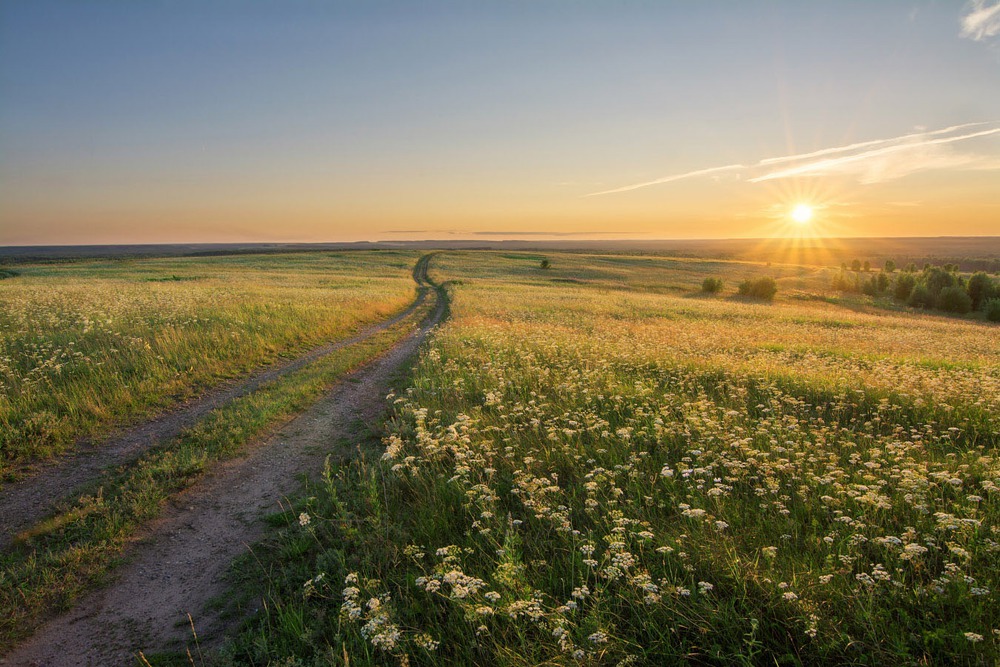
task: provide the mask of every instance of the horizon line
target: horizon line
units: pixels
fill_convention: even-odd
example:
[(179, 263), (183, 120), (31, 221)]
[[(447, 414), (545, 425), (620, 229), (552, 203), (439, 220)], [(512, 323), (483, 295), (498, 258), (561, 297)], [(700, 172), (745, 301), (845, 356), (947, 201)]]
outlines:
[(571, 239), (564, 238), (517, 238), (516, 234), (510, 238), (426, 238), (341, 241), (163, 241), (141, 242), (89, 243), (9, 244), (0, 243), (0, 249), (43, 248), (68, 248), (184, 246), (306, 246), (361, 245), (470, 242), (486, 244), (518, 241), (539, 243), (608, 242), (616, 243), (755, 241), (777, 241), (781, 240), (814, 241), (875, 240), (891, 239), (898, 240), (955, 239), (1000, 239), (1000, 234), (961, 234), (905, 236), (882, 235), (878, 236), (761, 236), (733, 237), (626, 237), (613, 239), (576, 237)]

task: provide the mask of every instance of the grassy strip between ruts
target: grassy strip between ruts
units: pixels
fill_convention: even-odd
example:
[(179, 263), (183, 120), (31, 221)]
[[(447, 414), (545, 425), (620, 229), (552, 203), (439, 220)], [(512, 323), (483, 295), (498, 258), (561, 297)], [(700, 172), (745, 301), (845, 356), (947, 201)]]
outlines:
[(98, 584), (121, 557), (124, 546), (137, 528), (159, 514), (165, 500), (172, 494), (192, 485), (212, 463), (235, 456), (248, 441), (264, 436), (284, 420), (307, 407), (344, 374), (390, 348), (410, 332), (429, 310), (427, 305), (402, 322), (359, 343), (336, 352), (214, 412), (172, 442), (109, 474), (94, 491), (84, 494), (66, 510), (33, 528), (9, 551), (0, 557), (0, 645), (8, 646), (30, 634), (44, 618), (57, 611), (68, 608), (81, 593)]

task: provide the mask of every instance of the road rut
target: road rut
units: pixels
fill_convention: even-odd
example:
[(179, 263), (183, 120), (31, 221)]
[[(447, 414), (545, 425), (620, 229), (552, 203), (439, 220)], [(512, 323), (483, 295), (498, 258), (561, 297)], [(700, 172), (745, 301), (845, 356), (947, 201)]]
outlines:
[(227, 630), (226, 621), (206, 606), (227, 590), (224, 577), (233, 560), (264, 535), (263, 514), (279, 510), (282, 499), (300, 488), (300, 475), (318, 475), (327, 454), (350, 455), (337, 441), (350, 436), (357, 419), (373, 424), (386, 408), (385, 396), (398, 373), (405, 368), (432, 327), (444, 318), (448, 309), (443, 287), (436, 287), (436, 307), (415, 332), (386, 353), (338, 383), (326, 396), (263, 442), (251, 447), (245, 457), (217, 465), (196, 485), (175, 497), (162, 517), (151, 524), (130, 550), (128, 561), (110, 586), (85, 596), (75, 608), (40, 628), (35, 635), (7, 656), (5, 665), (61, 666), (134, 664), (139, 651), (182, 650), (192, 638), (187, 614), (191, 614), (200, 637), (217, 638)]
[(418, 286), (418, 294), (409, 307), (394, 317), (367, 328), (351, 338), (332, 342), (315, 348), (294, 359), (277, 363), (262, 369), (237, 382), (228, 383), (157, 418), (130, 428), (103, 440), (100, 444), (79, 447), (74, 452), (42, 466), (34, 475), (0, 489), (0, 549), (6, 549), (19, 533), (51, 515), (61, 503), (73, 499), (80, 489), (98, 480), (108, 467), (130, 462), (148, 450), (179, 435), (182, 431), (194, 425), (207, 414), (257, 390), (260, 386), (297, 370), (333, 352), (358, 343), (402, 321), (423, 305), (430, 288), (426, 273), (430, 255), (419, 258), (413, 270), (413, 277)]

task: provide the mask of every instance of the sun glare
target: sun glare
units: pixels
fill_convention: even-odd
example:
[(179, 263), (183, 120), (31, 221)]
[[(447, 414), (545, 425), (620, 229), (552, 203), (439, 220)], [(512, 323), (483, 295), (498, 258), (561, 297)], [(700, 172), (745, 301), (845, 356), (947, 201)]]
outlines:
[(811, 206), (804, 204), (797, 204), (792, 211), (791, 216), (794, 221), (800, 224), (805, 224), (809, 222), (813, 215), (813, 210)]

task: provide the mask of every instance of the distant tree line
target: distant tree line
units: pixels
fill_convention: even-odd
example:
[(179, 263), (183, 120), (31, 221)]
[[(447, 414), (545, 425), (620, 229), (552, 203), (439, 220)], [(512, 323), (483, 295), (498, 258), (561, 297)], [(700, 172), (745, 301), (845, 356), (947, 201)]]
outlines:
[(896, 300), (915, 308), (932, 309), (961, 314), (982, 310), (989, 321), (1000, 321), (1000, 283), (981, 270), (967, 277), (960, 273), (958, 264), (949, 263), (939, 266), (925, 264), (921, 270), (912, 262), (897, 273), (895, 264), (891, 259), (885, 262), (880, 272), (872, 273), (870, 263), (854, 259), (849, 268), (846, 263), (842, 264), (840, 273), (833, 279), (833, 287), (839, 291), (863, 293), (873, 296), (890, 295)]

